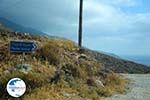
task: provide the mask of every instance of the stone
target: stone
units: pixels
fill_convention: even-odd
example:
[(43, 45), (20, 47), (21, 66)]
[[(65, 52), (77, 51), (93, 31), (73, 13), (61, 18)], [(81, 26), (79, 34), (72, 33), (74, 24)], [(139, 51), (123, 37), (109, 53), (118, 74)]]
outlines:
[(11, 71), (7, 70), (5, 72), (4, 70), (4, 75), (7, 75), (11, 73), (9, 72)]
[(100, 87), (104, 88), (104, 86), (102, 82), (98, 79), (93, 78), (89, 78), (87, 81), (87, 83), (89, 86), (93, 86)]
[(32, 65), (28, 64), (19, 64), (21, 65), (17, 65), (16, 69), (20, 71), (21, 72), (25, 73), (25, 74), (29, 73), (32, 69)]
[(97, 87), (101, 87), (104, 88), (104, 87), (103, 83), (99, 80), (95, 80), (95, 83)]
[(0, 53), (0, 61), (4, 59), (4, 54)]
[(83, 54), (81, 54), (75, 57), (78, 59), (86, 59), (84, 60), (88, 59), (87, 55)]

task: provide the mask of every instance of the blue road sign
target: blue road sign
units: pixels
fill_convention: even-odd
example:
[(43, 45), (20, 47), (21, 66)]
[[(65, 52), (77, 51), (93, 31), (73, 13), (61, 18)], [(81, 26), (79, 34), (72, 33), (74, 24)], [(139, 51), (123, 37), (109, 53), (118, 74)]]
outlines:
[(31, 42), (17, 41), (10, 41), (10, 52), (23, 53), (31, 53), (37, 49), (37, 44), (36, 46), (35, 42)]

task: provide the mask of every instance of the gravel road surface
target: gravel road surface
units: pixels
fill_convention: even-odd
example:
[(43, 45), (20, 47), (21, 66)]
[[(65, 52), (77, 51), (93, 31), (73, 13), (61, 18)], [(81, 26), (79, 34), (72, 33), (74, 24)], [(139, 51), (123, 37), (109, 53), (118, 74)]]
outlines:
[(150, 74), (122, 74), (124, 77), (130, 80), (131, 80), (129, 87), (129, 89), (126, 94), (120, 95), (115, 95), (106, 99), (107, 100), (150, 100)]

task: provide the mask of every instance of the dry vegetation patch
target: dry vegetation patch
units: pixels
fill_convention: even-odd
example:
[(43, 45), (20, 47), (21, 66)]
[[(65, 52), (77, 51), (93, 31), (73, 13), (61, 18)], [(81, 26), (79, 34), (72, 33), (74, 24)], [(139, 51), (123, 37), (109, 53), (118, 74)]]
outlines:
[[(22, 97), (19, 99), (28, 100), (63, 100), (61, 99), (68, 100), (81, 100), (79, 99), (88, 100), (99, 100), (103, 98), (101, 97), (105, 97), (110, 96), (116, 93), (123, 93), (125, 90), (128, 82), (116, 74), (112, 72), (102, 71), (103, 67), (103, 65), (90, 56), (79, 52), (79, 49), (76, 44), (69, 40), (50, 39), (44, 38), (46, 40), (44, 40), (37, 38), (33, 41), (35, 41), (39, 44), (39, 48), (38, 49), (35, 53), (31, 54), (27, 54), (23, 57), (19, 54), (10, 54), (6, 52), (8, 48), (4, 48), (4, 47), (1, 43), (0, 46), (0, 52), (3, 52), (5, 56), (5, 59), (1, 59), (0, 62), (0, 98), (5, 99), (13, 99), (7, 93), (5, 89), (7, 83), (11, 78), (18, 77), (24, 80), (27, 85), (27, 90), (26, 94)], [(19, 70), (17, 66), (23, 64), (32, 65), (28, 67), (32, 70), (24, 72), (21, 68)], [(103, 83), (104, 87), (101, 86)]]

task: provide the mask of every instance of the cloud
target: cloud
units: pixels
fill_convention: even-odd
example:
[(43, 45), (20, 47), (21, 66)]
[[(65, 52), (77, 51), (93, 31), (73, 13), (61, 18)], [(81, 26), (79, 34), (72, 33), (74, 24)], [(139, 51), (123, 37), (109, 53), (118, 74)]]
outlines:
[[(135, 13), (127, 14), (121, 9), (119, 5), (117, 6), (103, 2), (98, 2), (98, 0), (92, 0), (94, 1), (88, 0), (85, 3), (85, 17), (84, 38), (85, 36), (84, 42), (87, 47), (90, 43), (91, 45), (92, 43), (91, 48), (96, 48), (100, 50), (111, 52), (116, 52), (119, 54), (123, 54), (121, 53), (128, 54), (135, 54), (140, 55), (149, 54), (148, 50), (150, 50), (149, 46), (148, 48), (148, 44), (150, 41), (150, 27), (149, 29), (150, 23), (150, 13)], [(112, 0), (115, 1), (119, 1), (117, 0)], [(129, 10), (130, 10), (130, 8), (126, 9)], [(120, 0), (121, 3), (121, 1), (123, 2), (124, 1)], [(128, 2), (129, 4), (129, 0), (127, 0)]]
[(90, 29), (94, 32), (102, 32), (103, 34), (107, 34), (109, 35), (113, 33), (115, 36), (115, 34), (118, 35), (118, 33), (134, 33), (132, 34), (139, 32), (143, 33), (142, 32), (146, 33), (150, 32), (150, 28), (147, 26), (150, 25), (150, 20), (149, 22), (150, 17), (150, 13), (139, 13), (128, 15), (118, 7), (110, 5), (100, 2), (87, 0), (85, 3), (85, 22), (84, 20), (85, 26), (85, 30), (90, 30)]
[(132, 21), (131, 25), (132, 23), (132, 29), (130, 30), (136, 33), (137, 32), (144, 33), (148, 33), (149, 35), (150, 29), (149, 27), (150, 23), (150, 13), (138, 13), (140, 14), (135, 14), (133, 17), (133, 15), (128, 18), (131, 22)]
[(126, 24), (126, 16), (121, 12), (119, 8), (116, 8), (110, 5), (107, 5), (107, 4), (95, 1), (93, 1), (87, 0), (85, 3), (85, 12), (84, 10), (85, 16), (84, 14), (85, 18), (84, 24), (85, 26), (85, 30), (90, 29), (94, 32), (97, 31), (104, 32), (106, 32), (102, 34), (104, 34), (109, 32), (113, 33), (111, 32), (116, 32), (120, 31), (121, 28), (125, 26), (122, 26)]
[[(148, 10), (144, 13), (144, 9), (148, 9), (145, 6), (141, 6), (141, 4), (144, 5), (145, 0), (84, 0), (84, 20), (83, 41), (84, 45), (90, 48), (118, 54), (145, 54), (149, 54), (150, 48), (149, 46), (150, 40), (150, 11)], [(77, 42), (78, 24), (78, 16), (79, 4), (79, 0), (60, 0), (58, 3), (58, 0), (24, 0), (24, 1), (12, 9), (8, 9), (6, 14), (4, 16), (20, 24), (38, 29), (48, 33), (51, 35), (55, 35), (69, 38)], [(8, 0), (11, 1), (13, 0)]]
[[(25, 26), (30, 27), (36, 28), (39, 30), (41, 30), (50, 34), (51, 35), (63, 36), (67, 36), (67, 38), (71, 38), (75, 40), (76, 38), (75, 36), (77, 32), (78, 14), (78, 6), (79, 2), (76, 0), (58, 0), (60, 1), (54, 0), (22, 0), (19, 4), (14, 7), (10, 8), (12, 9), (3, 10), (9, 14), (4, 14), (5, 17), (18, 23)], [(3, 5), (7, 7), (14, 4), (17, 0), (13, 1), (12, 0), (8, 0), (8, 2), (3, 2)], [(9, 6), (8, 4), (9, 1)]]
[(137, 6), (141, 4), (141, 0), (102, 0), (102, 2), (106, 2), (105, 3), (117, 6), (123, 6), (130, 7)]

